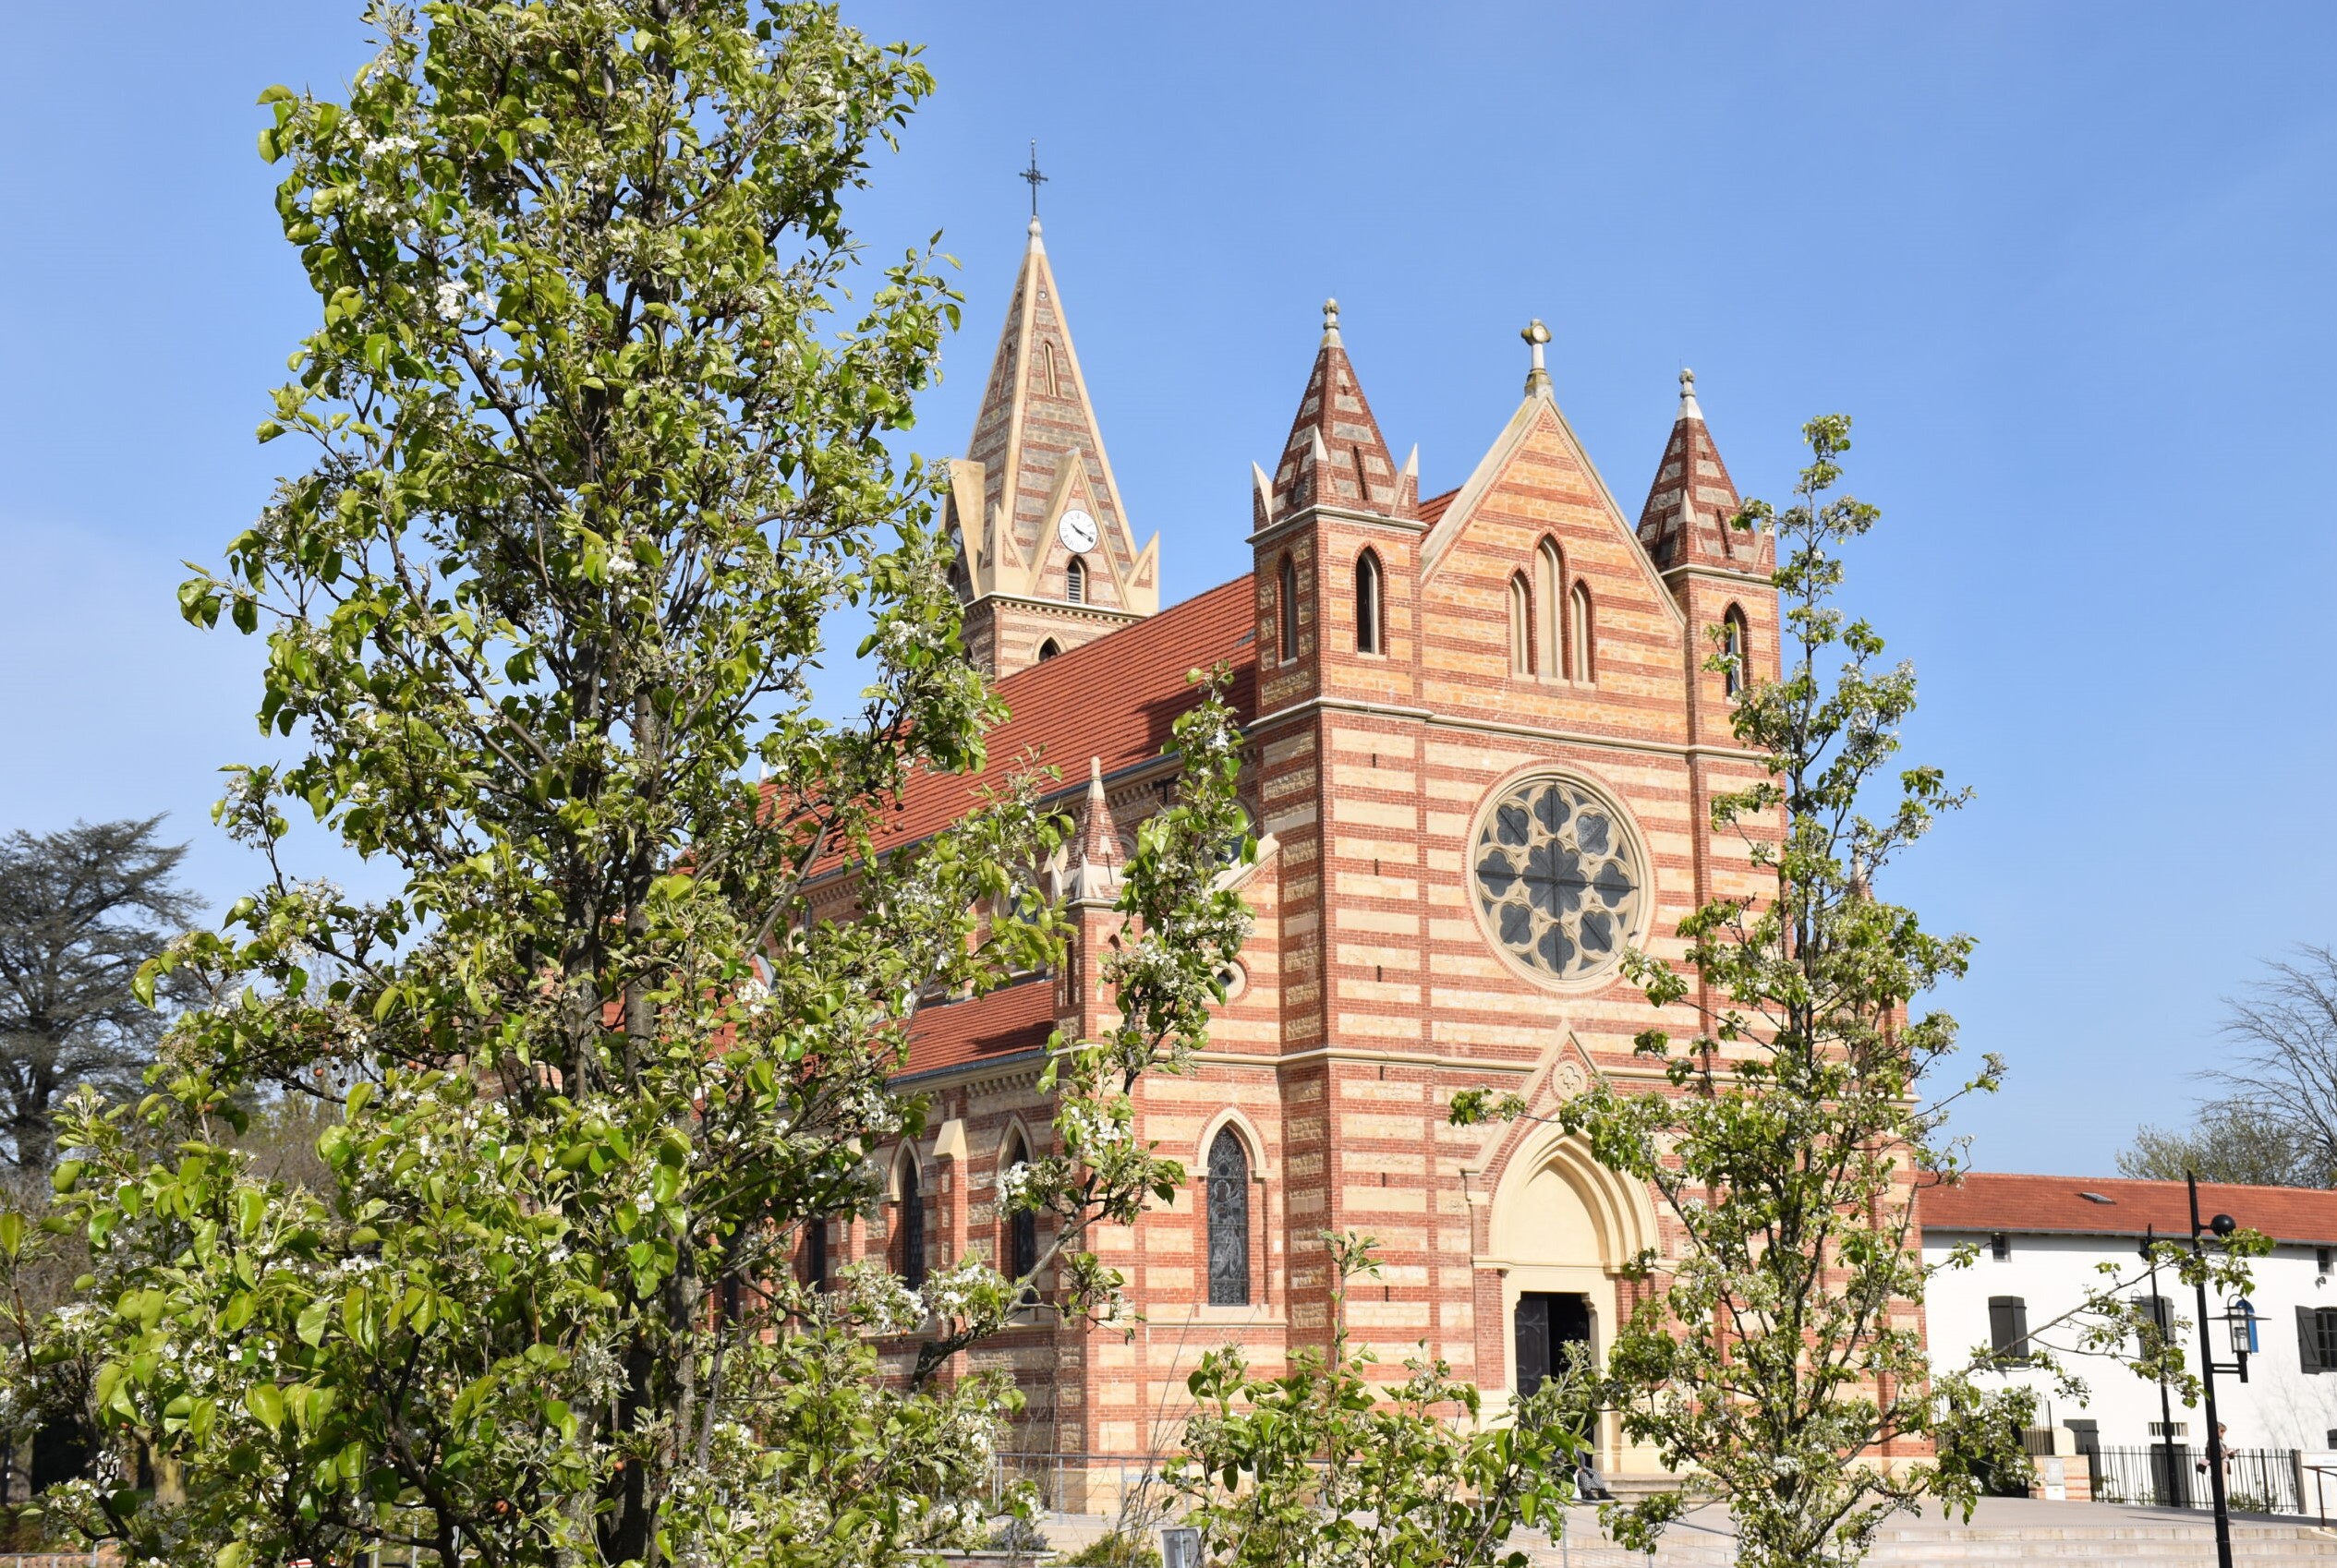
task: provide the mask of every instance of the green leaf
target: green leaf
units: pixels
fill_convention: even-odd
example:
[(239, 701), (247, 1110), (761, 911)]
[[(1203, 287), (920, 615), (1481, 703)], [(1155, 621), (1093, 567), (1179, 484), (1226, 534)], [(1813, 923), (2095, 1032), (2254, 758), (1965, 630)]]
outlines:
[(272, 1433), (280, 1429), (285, 1417), (285, 1403), (282, 1390), (272, 1382), (255, 1382), (246, 1389), (244, 1399), (245, 1408)]

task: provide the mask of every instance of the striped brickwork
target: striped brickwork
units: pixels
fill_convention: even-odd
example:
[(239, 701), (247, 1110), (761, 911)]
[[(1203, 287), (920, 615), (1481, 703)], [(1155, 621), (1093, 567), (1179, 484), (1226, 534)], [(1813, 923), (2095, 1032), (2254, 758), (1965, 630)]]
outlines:
[[(1023, 1445), (1063, 1453), (1144, 1455), (1173, 1441), (1186, 1378), (1206, 1348), (1238, 1343), (1266, 1370), (1329, 1331), (1326, 1231), (1360, 1230), (1379, 1239), (1382, 1272), (1350, 1297), (1350, 1320), (1394, 1380), (1421, 1343), (1499, 1399), (1514, 1381), (1511, 1317), (1521, 1289), (1586, 1295), (1602, 1340), (1634, 1302), (1621, 1266), (1641, 1248), (1678, 1245), (1653, 1203), (1541, 1126), (1453, 1129), (1447, 1110), (1460, 1089), (1516, 1089), (1544, 1111), (1601, 1075), (1624, 1082), (1661, 1081), (1632, 1052), (1641, 1030), (1694, 1027), (1688, 1008), (1661, 1018), (1616, 973), (1559, 984), (1508, 956), (1473, 907), (1471, 843), (1491, 799), (1523, 776), (1557, 770), (1609, 801), (1641, 852), (1649, 884), (1633, 941), (1676, 958), (1679, 920), (1711, 897), (1762, 891), (1743, 841), (1710, 828), (1711, 800), (1764, 776), (1731, 733), (1726, 678), (1702, 667), (1724, 617), (1741, 615), (1751, 679), (1775, 676), (1779, 620), (1769, 541), (1724, 529), (1739, 504), (1692, 397), (1684, 403), (1638, 525), (1623, 513), (1537, 372), (1513, 416), (1459, 491), (1423, 501), (1412, 464), (1397, 470), (1332, 320), (1275, 471), (1255, 476), (1252, 576), (1151, 617), (1124, 598), (1073, 608), (1052, 599), (1043, 561), (1032, 593), (1006, 592), (968, 562), (968, 646), (993, 671), (1017, 718), (993, 751), (1038, 752), (1064, 771), (1067, 808), (1106, 814), (1123, 845), (1171, 786), (1173, 763), (1152, 759), (1193, 666), (1232, 667), (1251, 746), (1243, 790), (1263, 850), (1240, 884), (1255, 919), (1235, 989), (1193, 1072), (1147, 1078), (1138, 1091), (1144, 1133), (1189, 1172), (1176, 1200), (1091, 1242), (1126, 1279), (1135, 1324), (1050, 1328), (1042, 1314), (968, 1359), (1014, 1370), (1030, 1399)], [(1095, 1034), (1112, 1021), (1095, 977), (1117, 921), (1098, 903), (1084, 908), (1075, 959), (1046, 986), (942, 1008), (917, 1039), (905, 1081), (934, 1098), (930, 1128), (916, 1148), (931, 1257), (1002, 1256), (1006, 1234), (994, 1195), (999, 1158), (1017, 1132), (1044, 1152), (1050, 1111), (1035, 1086), (1047, 1031)], [(1040, 556), (1065, 486), (1022, 476), (1044, 419), (1028, 346), (1061, 327), (1028, 291), (1053, 285), (1041, 254), (1026, 270), (952, 515), (1012, 517), (1012, 549)], [(1252, 1163), (1250, 1304), (1207, 1306), (1205, 1166), (1210, 1140), (1229, 1124)], [(1525, 672), (1511, 650), (1510, 583), (1520, 574), (1589, 608), (1589, 661), (1544, 645)], [(835, 1226), (833, 1256), (891, 1255), (900, 1217), (890, 1203), (872, 1219)], [(1376, 645), (1359, 647), (1358, 561), (1368, 550), (1377, 565)], [(1072, 477), (1120, 518), (1100, 464)], [(926, 833), (948, 814), (919, 796), (902, 819)], [(1608, 1431), (1608, 1462), (1627, 1471), (1653, 1467)], [(1072, 796), (1094, 752), (1102, 807)], [(1044, 635), (1061, 637), (1062, 661), (1028, 668)]]

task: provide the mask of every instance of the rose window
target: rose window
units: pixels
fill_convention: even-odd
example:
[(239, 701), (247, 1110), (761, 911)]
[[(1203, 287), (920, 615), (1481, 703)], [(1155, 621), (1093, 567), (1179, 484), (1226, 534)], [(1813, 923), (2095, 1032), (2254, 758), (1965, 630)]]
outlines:
[(1545, 776), (1521, 781), (1501, 796), (1479, 830), (1472, 854), (1476, 899), (1489, 933), (1518, 962), (1556, 980), (1576, 980), (1604, 971), (1618, 959), (1641, 914), (1645, 876), (1636, 850), (1608, 804), (1581, 785)]

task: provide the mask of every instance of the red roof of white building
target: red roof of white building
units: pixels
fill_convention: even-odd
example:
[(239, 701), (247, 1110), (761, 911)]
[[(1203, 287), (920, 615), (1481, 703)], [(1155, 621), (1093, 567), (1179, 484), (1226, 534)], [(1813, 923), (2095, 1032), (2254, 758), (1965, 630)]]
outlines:
[[(2182, 1182), (1986, 1173), (1971, 1173), (1957, 1185), (1926, 1189), (1919, 1200), (1921, 1223), (1926, 1232), (1993, 1232), (2139, 1236), (2152, 1226), (2161, 1236), (2189, 1235), (2190, 1213), (2186, 1186)], [(2227, 1212), (2243, 1226), (2283, 1241), (2318, 1245), (2337, 1244), (2337, 1190), (2204, 1184), (2198, 1189), (2201, 1220)]]

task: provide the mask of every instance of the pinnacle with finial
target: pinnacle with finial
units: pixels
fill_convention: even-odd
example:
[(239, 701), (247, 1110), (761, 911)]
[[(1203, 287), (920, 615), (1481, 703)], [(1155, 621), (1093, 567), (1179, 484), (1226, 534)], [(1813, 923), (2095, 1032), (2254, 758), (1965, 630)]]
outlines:
[(1549, 384), (1544, 354), (1545, 347), (1551, 340), (1551, 334), (1541, 319), (1533, 319), (1520, 333), (1530, 348), (1530, 368), (1526, 385), (1529, 392), (1546, 389)]
[(1679, 373), (1680, 403), (1677, 417), (1681, 419), (1694, 419), (1701, 422), (1703, 418), (1694, 391), (1695, 374), (1692, 369), (1684, 368)]
[(1337, 298), (1326, 298), (1323, 308), (1324, 344), (1340, 344), (1338, 317), (1339, 309)]

